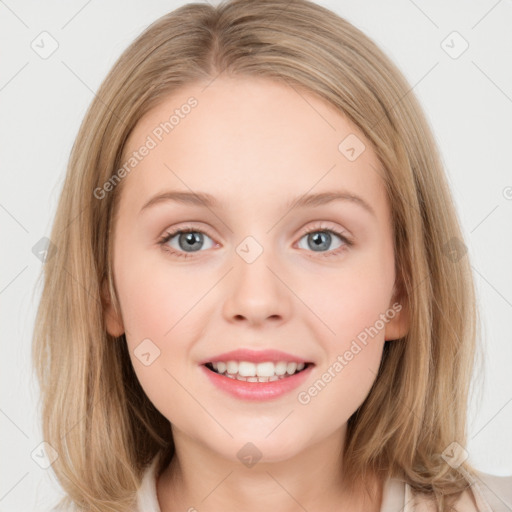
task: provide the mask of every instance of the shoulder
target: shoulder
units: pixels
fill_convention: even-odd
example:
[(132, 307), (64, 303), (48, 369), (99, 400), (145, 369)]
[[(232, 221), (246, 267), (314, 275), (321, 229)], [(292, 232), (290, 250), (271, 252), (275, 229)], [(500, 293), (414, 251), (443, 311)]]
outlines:
[(137, 492), (136, 499), (137, 506), (133, 512), (161, 512), (160, 509), (157, 496), (156, 480), (156, 471), (159, 460), (159, 456), (157, 455), (146, 469), (143, 476), (140, 487)]
[[(451, 509), (457, 512), (512, 512), (512, 476), (499, 476), (477, 471), (476, 473), (472, 474), (466, 490), (462, 492)], [(423, 495), (416, 495), (412, 493), (410, 487), (406, 484), (405, 501), (405, 512), (409, 511), (436, 512), (437, 508), (434, 500), (430, 497)], [(411, 506), (409, 509), (408, 505), (409, 501)]]
[[(487, 505), (492, 512), (508, 512), (512, 511), (512, 475), (506, 476), (499, 476), (477, 471), (474, 476), (474, 482), (471, 487), (476, 500), (480, 500)], [(486, 510), (484, 507), (482, 510)]]

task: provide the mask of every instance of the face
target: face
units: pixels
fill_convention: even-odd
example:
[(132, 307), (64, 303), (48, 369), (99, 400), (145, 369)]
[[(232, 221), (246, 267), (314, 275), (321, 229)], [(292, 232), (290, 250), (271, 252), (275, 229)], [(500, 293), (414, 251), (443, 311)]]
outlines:
[[(405, 335), (405, 317), (396, 306), (393, 237), (391, 215), (378, 160), (361, 131), (322, 99), (268, 79), (217, 78), (206, 89), (204, 84), (187, 86), (148, 113), (133, 130), (124, 152), (126, 162), (135, 150), (144, 155), (124, 178), (114, 230), (113, 272), (121, 310), (119, 318), (107, 308), (108, 331), (115, 336), (125, 333), (134, 369), (147, 396), (177, 431), (226, 459), (236, 461), (237, 451), (250, 440), (261, 452), (264, 461), (285, 460), (343, 430), (348, 420), (368, 395), (378, 370), (385, 341)], [(266, 399), (236, 396), (214, 384), (204, 364), (219, 355), (237, 349), (282, 351), (308, 363), (305, 375), (292, 390)], [(168, 192), (207, 194), (214, 199), (211, 204), (153, 198)], [(292, 206), (294, 200), (308, 194), (346, 194), (340, 199)], [(165, 123), (177, 109), (172, 130)], [(347, 193), (361, 199), (347, 199)]]

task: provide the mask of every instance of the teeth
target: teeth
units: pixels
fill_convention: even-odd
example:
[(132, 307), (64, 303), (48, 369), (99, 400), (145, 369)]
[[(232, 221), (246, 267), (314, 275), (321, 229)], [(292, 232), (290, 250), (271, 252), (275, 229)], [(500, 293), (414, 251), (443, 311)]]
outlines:
[(272, 362), (267, 362), (255, 363), (247, 361), (232, 361), (210, 363), (215, 371), (228, 377), (249, 382), (263, 382), (274, 381), (305, 369), (305, 363), (288, 362), (282, 361), (276, 363)]
[(287, 373), (290, 375), (294, 373), (297, 369), (297, 363), (293, 362), (289, 362), (287, 366)]
[(229, 361), (225, 364), (227, 365), (227, 372), (230, 374), (236, 374), (238, 371), (238, 363), (235, 361)]
[(257, 371), (257, 369), (256, 364), (249, 362), (242, 361), (238, 363), (238, 372), (240, 376), (247, 377), (252, 377), (256, 375)]
[(275, 366), (275, 374), (279, 376), (283, 375), (286, 373), (287, 367), (287, 363), (285, 362), (278, 362)]

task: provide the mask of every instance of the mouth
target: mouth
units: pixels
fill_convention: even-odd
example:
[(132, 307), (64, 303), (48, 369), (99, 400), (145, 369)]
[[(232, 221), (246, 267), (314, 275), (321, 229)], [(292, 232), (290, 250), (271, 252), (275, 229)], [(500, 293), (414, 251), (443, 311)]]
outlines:
[(203, 365), (210, 371), (214, 373), (230, 379), (246, 382), (260, 383), (269, 382), (273, 382), (289, 378), (308, 369), (315, 364), (311, 362), (289, 362), (285, 361), (273, 362), (269, 361), (257, 363), (246, 361), (232, 361), (226, 361), (208, 362)]

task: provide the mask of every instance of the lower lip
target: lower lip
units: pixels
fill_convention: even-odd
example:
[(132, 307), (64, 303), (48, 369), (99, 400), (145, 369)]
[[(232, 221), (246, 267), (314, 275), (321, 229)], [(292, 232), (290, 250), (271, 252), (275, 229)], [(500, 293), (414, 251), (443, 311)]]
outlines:
[(224, 391), (239, 399), (246, 400), (263, 401), (277, 398), (295, 389), (307, 379), (311, 372), (314, 365), (310, 364), (307, 368), (291, 376), (271, 382), (247, 382), (223, 376), (210, 370), (204, 365), (202, 365), (203, 370), (214, 385)]

